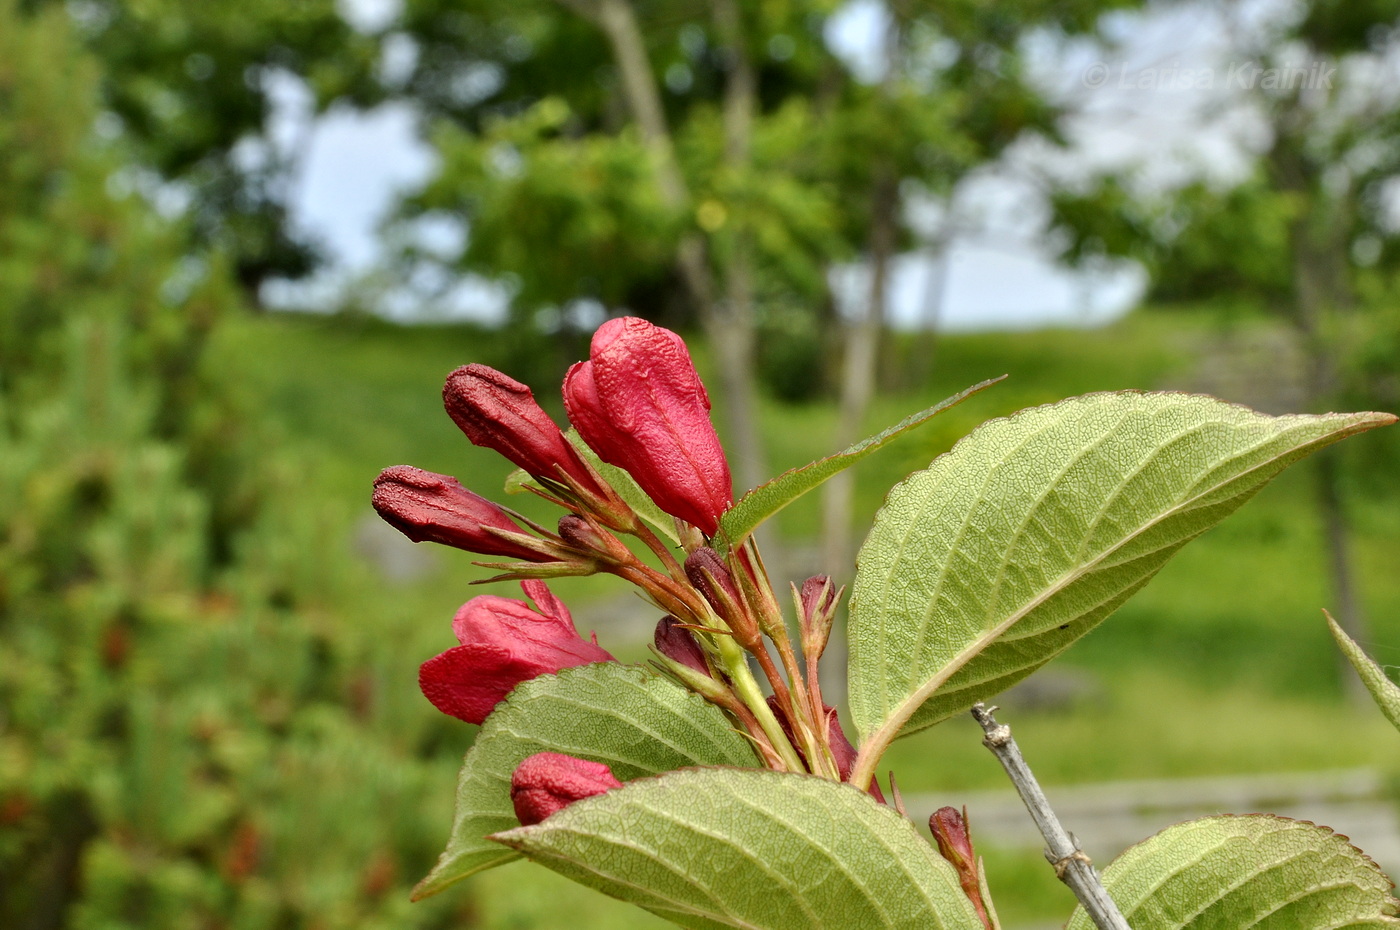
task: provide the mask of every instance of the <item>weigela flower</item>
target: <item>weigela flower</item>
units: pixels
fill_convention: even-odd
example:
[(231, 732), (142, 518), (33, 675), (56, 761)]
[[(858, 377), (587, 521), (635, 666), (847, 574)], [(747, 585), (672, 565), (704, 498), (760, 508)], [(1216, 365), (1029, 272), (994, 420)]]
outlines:
[(418, 680), (423, 693), (441, 712), (479, 725), (518, 683), (567, 668), (598, 662), (615, 661), (612, 655), (592, 641), (581, 639), (569, 612), (542, 581), (526, 580), (520, 586), (535, 605), (535, 610), (524, 601), (491, 595), (479, 596), (466, 603), (454, 617), (453, 629), (461, 644), (422, 664)]
[(664, 512), (693, 524), (710, 537), (717, 530), (719, 517), (733, 502), (730, 468), (709, 417), (710, 402), (681, 337), (639, 318), (627, 317), (608, 321), (593, 335), (589, 361), (574, 364), (566, 376), (563, 394), (569, 418), (584, 440), (604, 461), (624, 469)]
[(542, 752), (526, 757), (512, 774), (510, 794), (516, 815), (522, 825), (528, 826), (536, 824), (574, 802), (621, 786), (607, 765), (553, 752)]
[[(559, 557), (540, 548), (502, 508), (466, 489), (454, 478), (409, 466), (396, 466), (384, 470), (375, 480), (372, 502), (380, 516), (414, 542), (431, 541), (476, 553), (530, 562), (550, 561)], [(504, 537), (488, 530), (509, 534)]]
[(447, 378), (443, 391), (444, 405), (449, 415), (472, 443), (495, 451), (536, 478), (560, 483), (565, 474), (584, 490), (598, 497), (605, 496), (592, 473), (552, 419), (540, 408), (529, 387), (488, 366), (472, 363), (457, 369)]
[(930, 818), (929, 826), (940, 853), (957, 871), (961, 887), (972, 902), (986, 926), (991, 926), (982, 897), (980, 875), (977, 858), (971, 839), (965, 809), (961, 810), (950, 806), (938, 809)]

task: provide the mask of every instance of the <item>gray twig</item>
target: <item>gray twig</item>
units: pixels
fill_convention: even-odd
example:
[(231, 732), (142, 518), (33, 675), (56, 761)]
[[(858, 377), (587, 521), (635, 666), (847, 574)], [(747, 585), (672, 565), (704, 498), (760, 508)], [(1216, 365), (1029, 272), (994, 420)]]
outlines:
[(1047, 844), (1046, 857), (1054, 868), (1058, 878), (1071, 889), (1099, 930), (1132, 930), (1108, 894), (1090, 860), (1065, 830), (1052, 810), (1045, 795), (1011, 735), (1009, 726), (998, 724), (993, 715), (995, 709), (978, 702), (970, 711), (985, 733), (984, 743), (1003, 766)]

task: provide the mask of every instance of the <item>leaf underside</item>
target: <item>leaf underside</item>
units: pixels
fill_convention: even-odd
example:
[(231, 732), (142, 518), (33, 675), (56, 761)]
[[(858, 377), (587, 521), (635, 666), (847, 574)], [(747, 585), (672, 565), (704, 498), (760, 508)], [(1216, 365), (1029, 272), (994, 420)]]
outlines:
[(1400, 688), (1386, 676), (1385, 671), (1373, 660), (1348, 636), (1328, 613), (1326, 618), (1332, 633), (1342, 651), (1353, 666), (1384, 715), (1400, 731)]
[[(1391, 882), (1372, 861), (1330, 829), (1269, 814), (1205, 818), (1176, 825), (1127, 850), (1103, 871), (1103, 884), (1134, 930), (1337, 930), (1341, 928), (1400, 928)], [(1093, 930), (1093, 924), (1081, 907), (1076, 909), (1065, 930)]]
[(665, 678), (640, 667), (601, 663), (564, 670), (520, 684), (486, 720), (464, 759), (457, 790), (456, 812), (449, 842), (433, 871), (415, 888), (414, 899), (426, 897), (471, 874), (518, 858), (515, 852), (484, 838), (489, 834), (519, 826), (509, 795), (510, 776), (522, 759), (539, 751), (553, 751), (608, 764), (621, 781), (693, 765), (753, 766), (758, 762), (747, 739), (739, 735), (717, 708)]
[(691, 769), (637, 782), (573, 804), (539, 824), (502, 833), (496, 838), (562, 875), (687, 927), (780, 930), (823, 928), (981, 930), (982, 924), (959, 886), (955, 872), (902, 817), (851, 786), (808, 776), (759, 770)]
[(850, 619), (850, 703), (858, 732), (883, 747), (896, 732), (909, 733), (949, 718), (1025, 677), (1100, 622), (1150, 579), (1178, 549), (1235, 510), (1289, 464), (1328, 444), (1396, 419), (1387, 413), (1270, 416), (1201, 395), (1121, 392), (1082, 396), (985, 423), (925, 470), (916, 473), (892, 490), (859, 554)]
[(842, 471), (850, 467), (911, 430), (1006, 377), (1006, 375), (976, 384), (924, 410), (909, 416), (897, 424), (842, 451), (786, 472), (747, 493), (722, 515), (714, 542), (715, 548), (723, 553), (740, 544), (756, 527), (794, 501)]

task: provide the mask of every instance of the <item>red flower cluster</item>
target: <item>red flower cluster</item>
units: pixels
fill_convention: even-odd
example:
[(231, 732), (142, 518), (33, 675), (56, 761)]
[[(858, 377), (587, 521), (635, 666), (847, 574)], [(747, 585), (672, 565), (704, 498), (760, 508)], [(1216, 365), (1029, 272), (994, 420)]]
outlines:
[[(480, 725), (518, 684), (583, 664), (615, 661), (605, 649), (579, 635), (568, 611), (541, 578), (611, 572), (637, 585), (665, 615), (654, 634), (657, 663), (667, 673), (718, 706), (751, 736), (766, 765), (783, 771), (810, 771), (832, 779), (848, 777), (855, 754), (832, 710), (822, 702), (815, 673), (839, 595), (825, 577), (811, 580), (795, 593), (808, 673), (804, 681), (777, 602), (753, 540), (715, 541), (722, 515), (734, 502), (730, 468), (709, 417), (710, 401), (681, 337), (638, 318), (609, 320), (593, 335), (589, 359), (570, 368), (563, 385), (564, 406), (579, 436), (601, 461), (624, 470), (662, 511), (674, 518), (684, 557), (672, 552), (537, 403), (530, 388), (487, 366), (468, 364), (449, 375), (442, 395), (447, 412), (470, 441), (499, 453), (535, 479), (529, 489), (568, 510), (553, 532), (466, 489), (454, 478), (407, 466), (386, 469), (376, 480), (372, 504), (385, 519), (414, 541), (432, 541), (505, 561), (481, 563), (521, 581), (530, 602), (495, 596), (476, 597), (459, 609), (452, 626), (460, 644), (421, 665), (421, 691), (441, 712)], [(606, 765), (543, 752), (523, 761), (512, 780), (512, 797), (521, 823), (536, 823), (571, 802), (619, 786)], [(650, 550), (660, 568), (640, 559), (619, 537), (631, 535)], [(756, 659), (774, 694), (766, 701), (748, 664)], [(769, 641), (783, 660), (779, 671), (769, 654)]]
[[(491, 367), (475, 364), (459, 368), (447, 378), (442, 397), (448, 414), (472, 443), (498, 452), (540, 482), (547, 494), (574, 512), (561, 520), (559, 534), (549, 534), (462, 486), (456, 479), (409, 466), (387, 468), (376, 480), (372, 504), (382, 517), (414, 541), (431, 541), (512, 562), (502, 566), (517, 577), (588, 573), (617, 564), (627, 551), (596, 520), (624, 530), (638, 521), (538, 404), (530, 388)], [(609, 321), (594, 335), (591, 360), (574, 365), (564, 386), (565, 405), (582, 438), (603, 460), (623, 468), (667, 512), (711, 534), (732, 499), (729, 468), (708, 415), (709, 400), (680, 337), (635, 317)], [(614, 660), (604, 649), (579, 637), (567, 610), (540, 580), (522, 582), (536, 609), (522, 601), (492, 596), (476, 597), (461, 608), (452, 625), (461, 644), (424, 664), (419, 674), (422, 692), (442, 711), (478, 725), (519, 682), (575, 665)]]

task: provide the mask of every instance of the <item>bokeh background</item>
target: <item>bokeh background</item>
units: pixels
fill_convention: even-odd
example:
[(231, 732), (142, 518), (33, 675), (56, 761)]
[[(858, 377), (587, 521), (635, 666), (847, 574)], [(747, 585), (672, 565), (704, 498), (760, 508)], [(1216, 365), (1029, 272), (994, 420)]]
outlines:
[[(518, 862), (413, 905), (407, 895), (446, 841), (457, 767), (474, 729), (435, 712), (416, 690), (416, 665), (452, 644), (449, 619), (482, 575), (465, 553), (411, 546), (368, 512), (369, 483), (382, 466), (412, 462), (496, 497), (507, 469), (461, 437), (439, 407), (441, 379), (458, 364), (484, 361), (527, 381), (557, 415), (559, 378), (606, 316), (637, 313), (684, 332), (708, 381), (741, 489), (848, 444), (987, 376), (1012, 376), (778, 517), (765, 543), (780, 582), (823, 570), (849, 582), (855, 548), (887, 489), (987, 418), (1088, 390), (1200, 390), (1270, 412), (1400, 408), (1400, 3), (822, 0), (294, 0), (0, 0), (0, 926), (22, 930), (275, 930), (658, 927), (661, 922)], [(1140, 785), (1128, 807), (1225, 777), (1244, 805), (1286, 806), (1323, 821), (1334, 798), (1309, 809), (1306, 784), (1358, 783), (1393, 871), (1400, 744), (1340, 666), (1318, 610), (1328, 605), (1382, 664), (1400, 662), (1400, 432), (1370, 434), (1290, 471), (1230, 521), (1193, 544), (1115, 617), (1000, 704), (1047, 785)], [(898, 744), (890, 759), (905, 793), (954, 802), (1004, 788), (973, 724), (956, 721)], [(1035, 850), (984, 841), (992, 888), (1008, 927), (1056, 926), (1073, 904)], [(615, 654), (641, 661), (655, 616), (610, 579), (567, 579), (556, 588)]]

